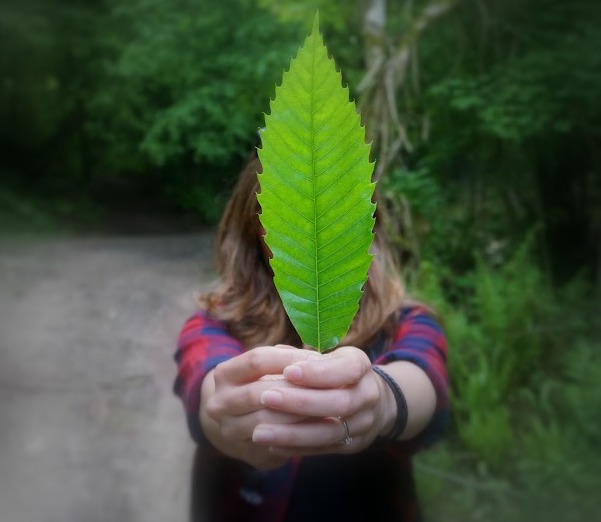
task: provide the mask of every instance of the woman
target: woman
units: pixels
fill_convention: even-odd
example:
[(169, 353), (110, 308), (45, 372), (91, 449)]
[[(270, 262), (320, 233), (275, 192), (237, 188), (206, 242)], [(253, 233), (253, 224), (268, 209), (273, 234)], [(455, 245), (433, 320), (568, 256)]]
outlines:
[(179, 367), (174, 389), (183, 401), (191, 434), (198, 446), (193, 477), (192, 520), (233, 521), (361, 520), (413, 522), (419, 518), (409, 455), (440, 437), (448, 421), (448, 400), (446, 376), (446, 344), (440, 328), (425, 308), (404, 300), (400, 278), (382, 234), (381, 219), (377, 211), (372, 263), (358, 312), (346, 337), (337, 349), (325, 355), (305, 349), (287, 317), (274, 286), (268, 260), (270, 253), (264, 242), (257, 201), (259, 162), (254, 158), (244, 168), (220, 224), (217, 237), (218, 286), (200, 298), (199, 311), (187, 321), (181, 333), (175, 357)]

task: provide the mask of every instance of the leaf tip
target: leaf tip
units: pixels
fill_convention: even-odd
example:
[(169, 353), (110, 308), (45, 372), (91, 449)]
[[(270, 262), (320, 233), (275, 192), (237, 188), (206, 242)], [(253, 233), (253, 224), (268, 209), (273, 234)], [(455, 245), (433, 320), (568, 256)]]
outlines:
[(315, 34), (319, 34), (319, 10), (316, 10), (314, 17), (313, 24), (312, 28), (311, 35)]

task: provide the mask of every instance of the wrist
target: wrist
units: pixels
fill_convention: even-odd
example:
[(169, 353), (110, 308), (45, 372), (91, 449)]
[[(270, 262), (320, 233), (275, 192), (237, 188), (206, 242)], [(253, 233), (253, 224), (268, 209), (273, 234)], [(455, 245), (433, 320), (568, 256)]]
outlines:
[(388, 429), (388, 431), (383, 431), (379, 432), (380, 436), (390, 440), (398, 440), (405, 430), (408, 420), (408, 408), (406, 399), (400, 387), (395, 379), (387, 372), (382, 368), (378, 366), (372, 366), (373, 371), (378, 375), (392, 397), (392, 400), (388, 399), (387, 403), (393, 406), (393, 412), (388, 411), (388, 415), (391, 415), (393, 420), (391, 427), (388, 420), (383, 430)]
[(379, 395), (380, 399), (379, 404), (379, 410), (377, 430), (377, 436), (382, 437), (391, 433), (395, 423), (397, 412), (395, 397), (390, 388), (386, 383), (376, 371), (373, 372), (379, 391)]

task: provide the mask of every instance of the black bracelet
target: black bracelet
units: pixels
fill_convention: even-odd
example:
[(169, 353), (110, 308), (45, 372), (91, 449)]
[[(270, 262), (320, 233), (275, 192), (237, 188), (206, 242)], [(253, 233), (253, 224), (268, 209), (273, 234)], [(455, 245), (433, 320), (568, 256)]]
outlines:
[(408, 409), (406, 400), (404, 395), (396, 381), (386, 372), (377, 366), (372, 366), (373, 371), (382, 377), (391, 390), (394, 396), (397, 408), (397, 416), (393, 427), (390, 433), (383, 438), (393, 440), (397, 440), (403, 432), (407, 424), (408, 416)]

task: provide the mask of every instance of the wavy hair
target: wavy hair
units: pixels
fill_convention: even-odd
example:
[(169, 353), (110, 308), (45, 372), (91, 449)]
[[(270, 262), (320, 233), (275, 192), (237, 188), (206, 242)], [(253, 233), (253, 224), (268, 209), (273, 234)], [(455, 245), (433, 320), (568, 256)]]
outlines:
[[(263, 241), (263, 230), (258, 217), (260, 210), (256, 195), (260, 190), (257, 174), (263, 171), (258, 159), (254, 157), (246, 165), (242, 171), (219, 224), (216, 240), (216, 259), (219, 278), (212, 290), (199, 296), (199, 305), (213, 317), (225, 323), (231, 334), (247, 348), (282, 343), (300, 347), (302, 343), (287, 315), (273, 282), (273, 274), (268, 262), (269, 251)], [(397, 265), (385, 237), (382, 224), (382, 210), (378, 205), (375, 216), (375, 236), (372, 248), (373, 258), (364, 287), (359, 309), (347, 334), (340, 344), (365, 348), (381, 330), (391, 334), (396, 324), (397, 313), (403, 303), (404, 291)]]

